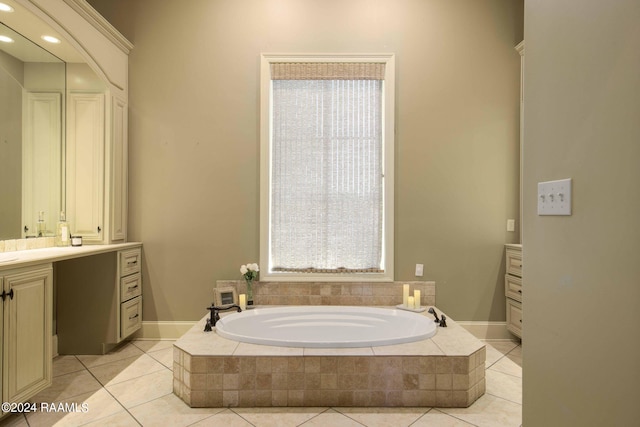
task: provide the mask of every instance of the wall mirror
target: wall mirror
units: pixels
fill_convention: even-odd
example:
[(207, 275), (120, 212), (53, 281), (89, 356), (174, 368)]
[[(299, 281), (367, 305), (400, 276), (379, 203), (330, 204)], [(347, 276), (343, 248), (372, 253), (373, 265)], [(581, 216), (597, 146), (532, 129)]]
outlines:
[[(4, 24), (0, 25), (0, 55), (0, 201), (0, 240), (30, 237), (53, 235), (60, 211), (64, 209), (64, 98), (66, 83), (64, 62)], [(39, 229), (38, 220), (44, 223)]]
[[(0, 240), (4, 240), (53, 235), (61, 211), (66, 210), (66, 162), (65, 138), (69, 94), (74, 92), (99, 93), (106, 91), (106, 85), (86, 63), (83, 56), (46, 23), (15, 1), (3, 0), (15, 9), (9, 13), (0, 12), (0, 37), (0, 62)], [(43, 41), (43, 35), (51, 35), (58, 38), (60, 42), (52, 44)], [(41, 216), (43, 225), (37, 225)]]

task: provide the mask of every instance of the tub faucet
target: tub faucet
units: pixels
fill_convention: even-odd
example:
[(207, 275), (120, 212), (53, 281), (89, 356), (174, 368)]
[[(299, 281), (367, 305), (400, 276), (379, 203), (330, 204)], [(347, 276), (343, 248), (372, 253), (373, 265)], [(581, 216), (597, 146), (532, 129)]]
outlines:
[(442, 327), (447, 327), (446, 321), (446, 317), (443, 313), (441, 316), (441, 321), (440, 319), (439, 326)]
[(434, 309), (435, 308), (431, 307), (428, 309), (428, 313), (433, 314), (435, 318), (435, 322), (440, 323), (441, 321)]
[(228, 305), (221, 307), (217, 307), (212, 304), (211, 306), (207, 308), (211, 313), (210, 317), (211, 318), (207, 319), (204, 331), (208, 332), (212, 331), (212, 327), (215, 326), (217, 321), (220, 320), (219, 311), (224, 311), (236, 308), (238, 313), (242, 311), (239, 305), (234, 304)]

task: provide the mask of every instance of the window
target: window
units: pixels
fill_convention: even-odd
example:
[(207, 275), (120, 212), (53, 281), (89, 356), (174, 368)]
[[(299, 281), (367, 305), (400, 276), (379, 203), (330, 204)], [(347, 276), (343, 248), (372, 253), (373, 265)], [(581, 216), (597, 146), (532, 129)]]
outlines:
[(261, 280), (393, 280), (393, 197), (394, 55), (365, 56), (290, 56), (262, 55), (261, 78), (261, 229), (260, 242)]

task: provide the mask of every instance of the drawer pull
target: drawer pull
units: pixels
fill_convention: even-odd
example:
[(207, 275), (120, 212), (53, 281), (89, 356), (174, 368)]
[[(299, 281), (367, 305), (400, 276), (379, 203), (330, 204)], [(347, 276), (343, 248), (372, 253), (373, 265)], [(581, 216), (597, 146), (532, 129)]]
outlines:
[(128, 261), (127, 264), (129, 266), (138, 264), (137, 263), (137, 259), (133, 261)]
[(133, 290), (139, 287), (138, 286), (137, 284), (133, 286), (130, 286), (126, 289), (130, 290)]
[(518, 290), (518, 293), (522, 294), (522, 290), (520, 290), (522, 289)]
[(138, 313), (137, 313), (134, 315), (129, 317), (128, 319), (131, 320), (135, 319), (140, 316), (139, 315)]

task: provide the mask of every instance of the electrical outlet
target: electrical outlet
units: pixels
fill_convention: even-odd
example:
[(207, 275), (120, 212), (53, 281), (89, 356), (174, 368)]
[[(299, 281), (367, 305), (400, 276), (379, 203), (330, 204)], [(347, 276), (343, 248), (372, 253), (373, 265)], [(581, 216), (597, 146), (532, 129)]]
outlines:
[(423, 276), (423, 268), (424, 268), (423, 264), (416, 264), (415, 272), (415, 276)]

